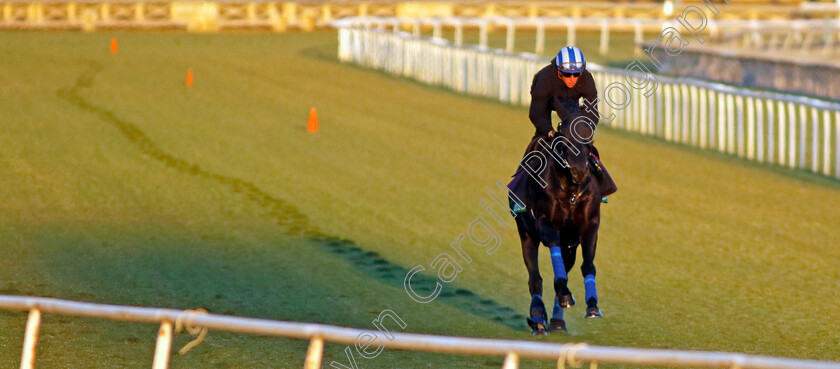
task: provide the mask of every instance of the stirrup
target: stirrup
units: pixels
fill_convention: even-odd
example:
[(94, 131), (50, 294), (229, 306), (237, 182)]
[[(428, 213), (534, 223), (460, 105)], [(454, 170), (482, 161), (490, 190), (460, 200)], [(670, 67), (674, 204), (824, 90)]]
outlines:
[(608, 198), (606, 197), (602, 197), (601, 202), (604, 203), (608, 203)]

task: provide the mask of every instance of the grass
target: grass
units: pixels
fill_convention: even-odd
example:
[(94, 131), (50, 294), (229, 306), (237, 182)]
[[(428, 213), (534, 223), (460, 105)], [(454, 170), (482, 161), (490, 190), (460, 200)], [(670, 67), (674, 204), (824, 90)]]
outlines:
[[(333, 32), (237, 35), (22, 33), (0, 33), (0, 123), (0, 203), (0, 293), (49, 296), (78, 300), (184, 309), (202, 307), (216, 313), (369, 328), (380, 310), (393, 309), (413, 332), (532, 340), (522, 319), (529, 302), (525, 272), (513, 224), (499, 230), (503, 246), (491, 256), (476, 246), (465, 245), (473, 260), (435, 303), (420, 305), (408, 299), (401, 284), (406, 271), (419, 264), (428, 269), (417, 283), (427, 290), (436, 282), (429, 265), (483, 210), (479, 203), (497, 180), (507, 180), (532, 132), (524, 109), (467, 97), (334, 61), (336, 38)], [(566, 312), (571, 335), (551, 335), (542, 341), (581, 341), (602, 345), (730, 351), (840, 361), (838, 291), (840, 185), (819, 176), (759, 165), (604, 128), (598, 136), (600, 152), (621, 188), (604, 210), (597, 263), (603, 321), (584, 321), (582, 308)], [(46, 315), (39, 350), (39, 367), (136, 367), (150, 364), (156, 327)], [(306, 342), (210, 332), (206, 342), (185, 356), (173, 356), (172, 368), (300, 367)], [(478, 358), (393, 351), (359, 363), (360, 367), (500, 367), (502, 358)], [(26, 314), (0, 311), (0, 367), (17, 367)], [(311, 106), (318, 108), (321, 131), (310, 135), (303, 129)], [(343, 346), (327, 344), (327, 361), (343, 361)], [(195, 69), (195, 86), (182, 86), (187, 67)], [(582, 296), (582, 280), (572, 271), (572, 291)], [(120, 41), (119, 54), (107, 53), (112, 35)], [(543, 278), (552, 279), (547, 258), (543, 257)], [(176, 347), (191, 339), (180, 334)]]

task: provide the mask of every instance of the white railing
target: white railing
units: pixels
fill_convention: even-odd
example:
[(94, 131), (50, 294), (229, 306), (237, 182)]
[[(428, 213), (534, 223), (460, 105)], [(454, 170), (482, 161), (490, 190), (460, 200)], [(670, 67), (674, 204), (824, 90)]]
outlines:
[[(567, 43), (571, 45), (575, 44), (577, 31), (599, 31), (599, 51), (602, 56), (608, 54), (610, 45), (610, 36), (612, 32), (633, 32), (636, 43), (642, 42), (644, 32), (658, 32), (662, 29), (663, 20), (655, 18), (574, 17), (480, 17), (416, 18), (384, 17), (350, 17), (332, 23), (339, 27), (347, 27), (360, 26), (366, 28), (375, 27), (379, 29), (391, 28), (394, 32), (409, 26), (414, 36), (420, 36), (423, 29), (431, 29), (431, 37), (440, 38), (444, 29), (451, 29), (454, 34), (453, 43), (457, 46), (463, 45), (463, 35), (465, 30), (474, 30), (479, 32), (478, 46), (488, 47), (488, 34), (491, 29), (502, 28), (505, 33), (505, 51), (512, 52), (516, 46), (516, 34), (523, 31), (535, 33), (534, 53), (541, 54), (545, 51), (546, 32), (562, 29), (566, 35)], [(710, 23), (709, 28), (711, 33), (718, 32), (720, 26), (716, 23)], [(640, 47), (636, 53), (642, 53)]]
[[(164, 369), (168, 367), (174, 325), (184, 324), (193, 328), (310, 340), (303, 369), (313, 369), (322, 367), (323, 346), (326, 341), (353, 346), (365, 330), (309, 323), (289, 322), (227, 316), (179, 310), (86, 303), (47, 298), (0, 295), (0, 309), (30, 312), (24, 339), (21, 369), (34, 368), (36, 348), (42, 313), (49, 313), (111, 320), (161, 324), (153, 360), (153, 369)], [(396, 333), (390, 333), (389, 340), (380, 340), (385, 348), (392, 349), (440, 353), (506, 357), (502, 368), (516, 369), (520, 358), (527, 358), (558, 361), (558, 367), (568, 363), (576, 367), (582, 362), (619, 364), (674, 367), (764, 369), (840, 369), (840, 363), (778, 358), (732, 353), (591, 346), (583, 343), (558, 344), (518, 340), (505, 340)]]
[[(545, 52), (546, 33), (562, 31), (566, 37), (568, 46), (576, 44), (576, 36), (579, 31), (597, 32), (599, 36), (599, 55), (609, 55), (611, 34), (623, 32), (632, 32), (636, 43), (642, 43), (644, 33), (658, 33), (665, 27), (682, 27), (675, 21), (668, 21), (658, 18), (618, 17), (496, 17), (412, 17), (349, 17), (334, 21), (333, 25), (340, 28), (357, 26), (367, 28), (389, 29), (397, 31), (411, 28), (412, 36), (420, 36), (422, 30), (431, 30), (431, 37), (441, 38), (444, 29), (450, 30), (455, 34), (451, 42), (460, 47), (463, 42), (463, 34), (465, 30), (479, 31), (479, 46), (488, 47), (488, 34), (490, 29), (502, 29), (505, 34), (505, 50), (512, 53), (516, 48), (516, 33), (521, 32), (535, 32), (534, 53), (539, 55)], [(709, 19), (702, 33), (715, 40), (720, 37), (729, 37), (733, 34), (748, 34), (747, 40), (752, 42), (764, 31), (771, 30), (786, 34), (789, 40), (783, 42), (786, 49), (793, 40), (811, 40), (802, 44), (814, 44), (815, 31), (827, 32), (840, 29), (840, 20), (828, 19), (767, 20)], [(834, 44), (833, 38), (826, 43), (831, 49)], [(641, 57), (641, 47), (636, 47), (636, 55)]]
[[(603, 123), (615, 114), (610, 126), (706, 149), (716, 150), (759, 162), (807, 170), (840, 179), (840, 103), (777, 93), (751, 90), (694, 79), (653, 75), (658, 85), (650, 96), (644, 96), (646, 91), (633, 88), (626, 79), (644, 80), (645, 74), (589, 64), (588, 69), (593, 73), (601, 95), (599, 105)], [(441, 38), (421, 38), (402, 32), (391, 32), (370, 27), (339, 24), (339, 60), (382, 70), (429, 84), (446, 87), (459, 92), (496, 99), (511, 104), (526, 105), (530, 103), (530, 86), (534, 73), (549, 63), (548, 58), (526, 53), (515, 54), (479, 46), (456, 46)], [(620, 90), (629, 95), (629, 106), (607, 103), (603, 95), (607, 86), (614, 83), (625, 86)]]

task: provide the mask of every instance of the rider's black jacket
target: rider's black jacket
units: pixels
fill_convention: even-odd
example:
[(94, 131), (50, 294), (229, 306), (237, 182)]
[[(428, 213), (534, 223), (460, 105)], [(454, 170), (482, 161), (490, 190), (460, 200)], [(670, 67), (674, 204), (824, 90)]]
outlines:
[(536, 128), (538, 135), (546, 136), (553, 128), (551, 121), (551, 110), (556, 111), (561, 120), (566, 121), (569, 114), (568, 104), (578, 105), (580, 98), (584, 98), (582, 103), (586, 106), (581, 111), (590, 118), (595, 125), (599, 122), (599, 115), (596, 102), (597, 98), (597, 91), (593, 77), (588, 71), (584, 70), (574, 88), (568, 88), (558, 75), (558, 69), (552, 60), (551, 64), (541, 69), (534, 77), (531, 88), (531, 99), (529, 118)]

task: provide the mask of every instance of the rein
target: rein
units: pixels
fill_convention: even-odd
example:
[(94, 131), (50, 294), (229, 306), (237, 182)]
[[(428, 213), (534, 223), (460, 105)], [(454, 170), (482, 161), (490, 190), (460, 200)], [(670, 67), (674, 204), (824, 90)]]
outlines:
[(572, 195), (569, 201), (570, 204), (573, 205), (577, 202), (577, 200), (582, 194), (582, 192), (589, 188), (590, 185), (592, 181), (590, 180), (588, 181), (587, 181), (586, 185), (581, 188)]
[[(580, 187), (580, 189), (571, 195), (569, 202), (573, 207), (577, 202), (577, 200), (581, 197), (583, 192), (588, 189), (592, 181), (591, 178), (584, 186)], [(561, 146), (559, 149), (558, 155), (565, 160), (567, 160), (565, 156), (565, 149)], [(594, 154), (590, 152), (589, 155), (598, 158)], [(567, 166), (564, 170), (569, 170)], [(563, 133), (558, 132), (559, 135)]]

